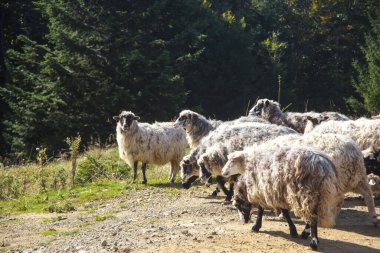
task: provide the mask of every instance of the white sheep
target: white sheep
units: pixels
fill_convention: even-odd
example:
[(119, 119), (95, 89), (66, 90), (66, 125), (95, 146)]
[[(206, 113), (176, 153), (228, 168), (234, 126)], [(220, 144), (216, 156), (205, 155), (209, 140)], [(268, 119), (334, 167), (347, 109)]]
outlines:
[(186, 137), (191, 148), (194, 148), (198, 146), (203, 138), (218, 127), (222, 125), (236, 124), (237, 123), (251, 122), (270, 123), (265, 120), (258, 117), (252, 116), (243, 116), (237, 119), (230, 121), (223, 122), (218, 120), (208, 120), (202, 115), (196, 112), (189, 110), (184, 110), (180, 112), (180, 113), (174, 124), (174, 127), (183, 127), (186, 131), (187, 137)]
[(279, 103), (272, 100), (266, 99), (259, 99), (256, 104), (249, 112), (250, 115), (254, 115), (259, 116), (265, 119), (274, 124), (287, 126), (296, 130), (297, 132), (304, 133), (306, 127), (309, 120), (313, 120), (315, 124), (319, 124), (323, 121), (330, 120), (340, 120), (344, 121), (350, 119), (344, 115), (334, 112), (324, 112), (320, 113), (314, 112), (307, 112), (303, 113), (293, 112), (285, 112), (285, 113), (281, 111)]
[[(207, 152), (207, 150), (215, 145), (219, 145), (226, 148), (227, 153), (223, 154), (224, 159), (227, 160), (228, 153), (237, 150), (241, 150), (245, 147), (257, 143), (261, 143), (272, 138), (282, 135), (296, 133), (294, 130), (286, 127), (269, 124), (257, 123), (253, 122), (251, 123), (223, 124), (204, 138), (199, 146), (191, 151), (189, 155), (184, 158), (181, 164), (181, 175), (182, 183), (186, 184), (189, 179), (199, 174), (200, 168), (197, 162), (201, 155)], [(219, 170), (221, 170), (224, 164), (222, 161), (219, 165)], [(226, 199), (227, 201), (231, 196), (231, 190)]]
[(306, 132), (319, 133), (333, 133), (346, 135), (350, 137), (359, 144), (359, 147), (364, 151), (368, 149), (374, 150), (376, 151), (380, 150), (380, 120), (374, 120), (363, 118), (355, 120), (341, 121), (326, 121), (321, 124), (316, 126), (312, 129), (307, 130)]
[[(292, 209), (296, 215), (311, 226), (311, 240), (310, 245), (313, 250), (317, 249), (318, 244), (317, 229), (317, 225), (325, 227), (331, 227), (335, 225), (335, 220), (337, 209), (337, 202), (341, 197), (337, 187), (337, 180), (335, 167), (327, 155), (316, 149), (299, 145), (281, 147), (269, 145), (265, 143), (252, 148), (237, 160), (233, 162), (228, 162), (225, 166), (234, 166), (246, 168), (245, 172), (241, 175), (235, 188), (234, 204), (238, 210), (242, 221), (248, 222), (253, 204), (259, 206), (259, 214), (255, 224), (252, 228), (253, 232), (258, 232), (261, 227), (263, 210), (266, 208), (287, 210)], [(287, 217), (292, 236), (297, 236), (297, 232), (294, 225), (289, 217)]]
[(116, 130), (119, 153), (120, 158), (124, 160), (129, 166), (133, 166), (134, 172), (133, 180), (135, 181), (137, 176), (137, 165), (138, 161), (142, 161), (143, 183), (147, 183), (145, 172), (147, 163), (162, 165), (170, 162), (171, 166), (169, 181), (174, 183), (177, 171), (179, 170), (179, 165), (181, 160), (185, 154), (187, 144), (185, 130), (173, 128), (172, 123), (157, 123), (153, 124), (143, 123), (138, 123), (139, 117), (128, 111), (124, 111), (118, 116), (113, 117), (117, 122)]
[[(310, 134), (300, 135), (292, 135), (280, 136), (275, 139), (267, 141), (266, 145), (280, 148), (284, 146), (299, 145), (304, 145), (314, 147), (324, 152), (330, 157), (336, 168), (338, 181), (338, 189), (342, 196), (348, 192), (354, 192), (362, 195), (368, 208), (370, 218), (375, 226), (379, 223), (378, 222), (371, 190), (368, 184), (362, 153), (356, 142), (347, 136), (336, 134)], [(243, 151), (233, 153), (229, 155), (229, 159), (227, 164), (232, 162), (236, 159), (239, 160), (247, 152), (251, 149), (255, 149), (255, 147), (249, 147)], [(237, 171), (229, 171), (230, 166), (226, 165), (222, 172), (222, 175), (226, 176), (244, 173), (244, 167), (235, 166), (234, 169), (240, 169)], [(340, 205), (343, 203), (343, 197), (340, 201)]]
[(202, 115), (193, 111), (189, 110), (183, 110), (179, 115), (174, 124), (174, 127), (183, 127), (186, 131), (187, 137), (186, 137), (191, 148), (197, 147), (202, 139), (223, 122), (219, 121), (214, 121), (208, 120)]

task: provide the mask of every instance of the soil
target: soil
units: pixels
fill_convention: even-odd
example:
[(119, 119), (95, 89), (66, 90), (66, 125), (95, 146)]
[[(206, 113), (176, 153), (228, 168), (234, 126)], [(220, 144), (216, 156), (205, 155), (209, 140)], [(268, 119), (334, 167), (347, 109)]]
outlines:
[[(181, 187), (177, 185), (157, 185), (133, 192), (129, 192), (126, 196), (95, 203), (88, 203), (86, 209), (63, 214), (31, 214), (9, 215), (0, 219), (0, 251), (11, 252), (162, 252), (285, 252), (311, 252), (308, 240), (290, 237), (287, 223), (270, 210), (264, 213), (263, 226), (258, 234), (251, 232), (252, 223), (248, 224), (239, 223), (237, 211), (230, 203), (224, 203), (224, 196), (210, 197), (213, 188), (206, 188), (202, 186), (196, 186), (186, 190), (174, 190), (170, 187)], [(346, 253), (350, 252), (361, 253), (380, 252), (380, 227), (375, 227), (371, 224), (364, 201), (352, 194), (346, 201), (337, 221), (337, 226), (331, 229), (319, 228), (318, 232), (320, 241), (318, 251), (323, 252)], [(298, 219), (293, 219), (300, 234), (305, 224)], [(377, 213), (380, 213), (380, 201), (376, 199)], [(105, 220), (95, 221), (96, 217), (104, 217)], [(253, 214), (252, 220), (256, 219)]]

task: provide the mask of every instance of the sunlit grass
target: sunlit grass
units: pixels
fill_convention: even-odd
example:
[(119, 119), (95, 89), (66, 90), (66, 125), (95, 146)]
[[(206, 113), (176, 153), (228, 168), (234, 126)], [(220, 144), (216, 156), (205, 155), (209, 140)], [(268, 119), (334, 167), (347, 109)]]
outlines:
[[(180, 185), (179, 172), (177, 175), (177, 179), (175, 183), (168, 183), (170, 165), (160, 166), (148, 165), (147, 172), (148, 185), (140, 184), (142, 180), (141, 169), (141, 163), (139, 164), (138, 179), (136, 183), (132, 183), (132, 175), (127, 174), (125, 178), (115, 178), (114, 175), (105, 175), (91, 182), (81, 185), (77, 185), (73, 188), (70, 187), (71, 165), (71, 161), (55, 161), (48, 164), (44, 168), (46, 176), (46, 190), (41, 190), (39, 169), (38, 165), (34, 163), (4, 169), (0, 169), (0, 176), (5, 175), (9, 175), (17, 179), (17, 184), (15, 184), (15, 190), (19, 195), (16, 197), (0, 200), (0, 213), (18, 213), (33, 212), (37, 213), (50, 212), (62, 213), (80, 209), (84, 209), (90, 214), (96, 212), (91, 202), (105, 203), (112, 198), (123, 196), (128, 197), (129, 194), (143, 189), (155, 189), (176, 196), (180, 194), (182, 190)], [(89, 155), (101, 164), (115, 164), (125, 165), (124, 161), (119, 159), (117, 148), (103, 149), (95, 148), (88, 151), (78, 159), (78, 163), (85, 160)], [(61, 178), (57, 179), (53, 177), (58, 170), (64, 171), (68, 179), (64, 182), (60, 182)], [(104, 163), (101, 161), (108, 161)]]

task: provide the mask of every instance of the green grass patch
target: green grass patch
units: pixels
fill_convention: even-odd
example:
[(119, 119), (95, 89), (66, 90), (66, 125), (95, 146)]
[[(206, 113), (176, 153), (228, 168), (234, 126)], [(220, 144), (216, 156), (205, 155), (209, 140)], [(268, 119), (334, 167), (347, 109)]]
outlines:
[(60, 232), (55, 229), (49, 229), (49, 230), (41, 232), (40, 234), (43, 236), (54, 236), (59, 234)]
[(50, 191), (42, 194), (32, 195), (28, 195), (17, 199), (7, 200), (0, 200), (0, 210), (4, 213), (15, 213), (34, 212), (38, 213), (45, 212), (52, 212), (63, 213), (75, 210), (85, 205), (88, 201), (103, 200), (121, 196), (126, 194), (124, 182), (111, 180), (113, 181), (99, 181), (87, 184), (83, 186), (78, 186), (71, 190), (66, 190)]
[(68, 236), (76, 234), (80, 233), (79, 232), (79, 230), (73, 230), (61, 231), (54, 229), (49, 229), (49, 230), (41, 232), (40, 234), (43, 236), (50, 236), (63, 235)]
[(48, 218), (44, 218), (43, 217), (42, 222), (47, 223), (55, 222), (67, 219), (67, 218), (62, 216), (58, 216), (56, 217)]
[[(177, 178), (177, 183), (173, 184), (168, 183), (169, 165), (163, 166), (148, 165), (147, 173), (148, 185), (144, 185), (139, 183), (132, 183), (132, 179), (130, 173), (130, 168), (119, 157), (117, 148), (103, 149), (95, 148), (84, 153), (78, 160), (77, 177), (78, 175), (77, 185), (73, 188), (70, 187), (71, 178), (71, 161), (54, 161), (49, 163), (43, 167), (43, 173), (41, 173), (41, 168), (37, 163), (33, 163), (17, 166), (4, 168), (0, 168), (0, 214), (33, 212), (38, 213), (50, 212), (63, 213), (78, 210), (87, 210), (89, 214), (94, 213), (93, 206), (102, 203), (107, 203), (110, 198), (124, 196), (142, 189), (157, 189), (162, 192), (175, 196), (181, 195), (182, 188), (179, 183), (179, 175)], [(138, 181), (141, 181), (141, 171), (139, 167)], [(127, 206), (120, 205), (121, 208), (127, 208)]]
[(106, 221), (104, 220), (109, 219), (115, 216), (113, 216), (113, 215), (109, 213), (110, 214), (100, 215), (96, 215), (94, 219), (96, 221)]

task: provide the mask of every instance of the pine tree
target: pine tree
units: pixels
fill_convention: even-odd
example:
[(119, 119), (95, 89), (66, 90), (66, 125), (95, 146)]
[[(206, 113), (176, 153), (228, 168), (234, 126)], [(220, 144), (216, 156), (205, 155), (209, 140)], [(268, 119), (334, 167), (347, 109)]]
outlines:
[(365, 45), (361, 48), (365, 59), (364, 64), (360, 64), (358, 60), (354, 62), (354, 66), (357, 71), (357, 79), (352, 82), (357, 91), (363, 99), (364, 108), (372, 114), (378, 114), (380, 111), (380, 45), (380, 11), (379, 11), (376, 19), (371, 19), (372, 31), (365, 38)]

